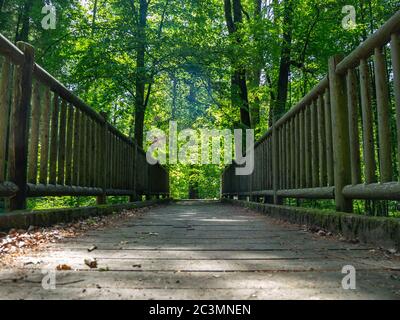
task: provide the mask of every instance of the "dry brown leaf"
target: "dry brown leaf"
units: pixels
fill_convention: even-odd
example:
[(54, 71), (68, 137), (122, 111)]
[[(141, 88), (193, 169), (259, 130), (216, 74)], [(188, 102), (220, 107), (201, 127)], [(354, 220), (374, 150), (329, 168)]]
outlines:
[(70, 266), (66, 264), (61, 264), (59, 265), (55, 268), (59, 271), (65, 271), (72, 270), (71, 266)]

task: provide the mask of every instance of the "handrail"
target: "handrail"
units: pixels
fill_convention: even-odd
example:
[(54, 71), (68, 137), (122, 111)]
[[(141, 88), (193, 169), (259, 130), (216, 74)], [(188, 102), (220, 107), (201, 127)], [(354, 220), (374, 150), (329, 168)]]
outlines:
[[(397, 11), (384, 25), (343, 59), (340, 54), (329, 59), (329, 73), (293, 107), (274, 123), (256, 143), (254, 151), (255, 167), (253, 173), (248, 176), (235, 176), (235, 165), (227, 166), (222, 173), (222, 196), (227, 197), (237, 196), (259, 201), (261, 197), (267, 202), (281, 205), (284, 198), (334, 199), (338, 211), (351, 211), (353, 199), (380, 200), (399, 200), (400, 174), (393, 174), (400, 171), (400, 11)], [(397, 138), (392, 137), (391, 124), (395, 122), (389, 117), (395, 117)], [(394, 146), (397, 139), (397, 170), (394, 170)], [(373, 71), (368, 64), (368, 59), (373, 56)], [(391, 105), (395, 106), (395, 115), (390, 112)], [(377, 119), (374, 118), (374, 104), (377, 111)], [(379, 147), (379, 159), (374, 155)], [(391, 76), (386, 72), (391, 66)], [(361, 148), (360, 136), (363, 140), (363, 148)], [(387, 51), (382, 49), (388, 44)], [(392, 89), (393, 95), (389, 94)]]
[(349, 69), (357, 67), (361, 59), (365, 59), (373, 52), (375, 48), (381, 47), (386, 44), (390, 40), (391, 34), (400, 31), (400, 11), (397, 11), (389, 20), (374, 33), (371, 35), (354, 50), (339, 63), (336, 68), (336, 73), (342, 75)]
[[(25, 208), (27, 197), (78, 195), (98, 196), (98, 203), (104, 203), (106, 195), (128, 195), (133, 199), (140, 195), (168, 195), (169, 190), (168, 170), (159, 164), (149, 165), (146, 160), (146, 152), (133, 140), (122, 133), (65, 86), (34, 61), (34, 47), (21, 42), (16, 46), (0, 33), (0, 54), (7, 58), (3, 64), (4, 68), (0, 76), (0, 107), (7, 116), (11, 107), (13, 117), (4, 116), (0, 121), (0, 139), (2, 151), (0, 155), (0, 197), (13, 197), (10, 206), (11, 210)], [(12, 104), (6, 97), (13, 95)], [(11, 73), (12, 66), (19, 66)], [(4, 150), (8, 144), (10, 150)], [(12, 135), (17, 138), (11, 139)]]

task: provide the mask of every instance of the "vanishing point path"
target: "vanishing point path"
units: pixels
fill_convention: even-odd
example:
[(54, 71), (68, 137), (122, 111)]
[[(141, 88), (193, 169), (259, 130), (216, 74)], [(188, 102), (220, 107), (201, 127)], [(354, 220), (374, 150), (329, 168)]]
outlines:
[[(286, 224), (247, 209), (217, 202), (185, 201), (169, 205), (154, 207), (141, 216), (128, 221), (119, 227), (88, 232), (84, 237), (70, 239), (50, 246), (47, 250), (28, 257), (22, 257), (20, 262), (37, 260), (39, 264), (29, 264), (18, 270), (0, 272), (0, 297), (19, 299), (261, 299), (400, 299), (400, 262), (391, 258), (381, 251), (367, 246), (340, 241), (333, 237), (325, 237), (306, 231), (300, 226)], [(41, 285), (43, 267), (53, 269), (58, 265), (66, 263), (72, 267), (73, 271), (56, 271), (57, 286), (55, 290), (44, 290)], [(356, 290), (344, 290), (341, 283), (344, 276), (341, 272), (344, 265), (353, 265), (356, 269)], [(90, 270), (83, 262), (89, 257), (97, 258), (99, 268)], [(87, 249), (94, 244), (99, 248), (89, 253)], [(12, 280), (18, 274), (26, 276), (21, 280)]]

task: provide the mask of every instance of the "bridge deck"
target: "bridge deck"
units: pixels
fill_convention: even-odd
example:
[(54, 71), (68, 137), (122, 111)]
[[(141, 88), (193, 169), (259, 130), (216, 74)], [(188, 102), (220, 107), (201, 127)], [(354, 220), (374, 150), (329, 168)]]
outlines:
[[(265, 299), (373, 299), (377, 298), (400, 299), (400, 261), (364, 245), (347, 243), (332, 237), (323, 237), (306, 231), (299, 226), (285, 224), (246, 209), (225, 204), (209, 202), (181, 202), (173, 205), (152, 208), (142, 216), (131, 220), (116, 228), (92, 231), (83, 236), (52, 245), (46, 251), (20, 258), (19, 263), (35, 261), (40, 263), (26, 265), (18, 271), (0, 271), (0, 298), (81, 299)], [(57, 272), (57, 290), (43, 290), (41, 284), (42, 276), (41, 269), (53, 269), (60, 264), (69, 264), (75, 270)], [(343, 290), (341, 283), (343, 276), (341, 270), (344, 265), (353, 265), (357, 271), (357, 290)], [(83, 261), (90, 257), (97, 258), (99, 268), (90, 270)], [(17, 275), (27, 275), (23, 280), (9, 281)], [(94, 244), (99, 248), (89, 253), (87, 249)]]

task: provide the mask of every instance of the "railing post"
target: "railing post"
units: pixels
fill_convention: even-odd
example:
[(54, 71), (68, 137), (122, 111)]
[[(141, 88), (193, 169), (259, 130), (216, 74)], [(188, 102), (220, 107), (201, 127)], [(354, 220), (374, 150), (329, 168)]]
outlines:
[(107, 204), (107, 198), (106, 194), (107, 184), (107, 173), (106, 175), (107, 163), (108, 146), (107, 133), (108, 129), (107, 122), (107, 116), (105, 112), (101, 112), (100, 115), (103, 117), (104, 121), (101, 128), (101, 134), (102, 138), (99, 142), (99, 148), (101, 144), (104, 148), (100, 148), (100, 157), (101, 155), (100, 164), (100, 169), (98, 172), (102, 174), (100, 178), (101, 183), (100, 184), (103, 190), (103, 194), (98, 196), (97, 197), (97, 204), (99, 205), (103, 205)]
[(279, 149), (278, 140), (279, 138), (277, 129), (275, 125), (273, 125), (272, 132), (272, 171), (273, 189), (274, 197), (273, 195), (273, 200), (275, 205), (279, 205), (282, 204), (282, 199), (277, 195), (279, 179)]
[(329, 80), (330, 88), (331, 110), (332, 129), (333, 137), (334, 175), (335, 195), (336, 209), (339, 211), (348, 212), (352, 212), (352, 201), (344, 197), (342, 191), (345, 186), (351, 184), (350, 155), (350, 143), (349, 138), (348, 115), (347, 96), (346, 83), (346, 75), (340, 75), (336, 73), (336, 65), (342, 60), (342, 56), (337, 55), (329, 59)]
[(18, 188), (18, 192), (10, 201), (10, 210), (20, 210), (26, 208), (27, 188), (28, 141), (28, 131), (30, 108), (32, 89), (32, 78), (34, 63), (34, 48), (30, 45), (23, 42), (18, 42), (17, 46), (24, 54), (24, 61), (20, 66), (16, 67), (13, 102), (12, 119), (10, 130), (11, 140), (9, 152), (10, 156), (9, 166), (10, 164), (9, 176), (10, 180), (16, 184)]
[(132, 186), (133, 184), (133, 193), (130, 197), (129, 201), (132, 202), (138, 201), (138, 197), (136, 191), (137, 173), (137, 155), (138, 149), (136, 141), (135, 140), (134, 144), (133, 163), (131, 164), (133, 167), (133, 171), (132, 169), (133, 174), (132, 177), (133, 181)]

